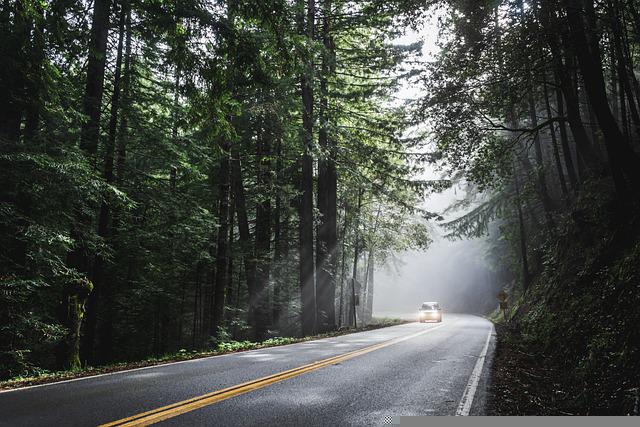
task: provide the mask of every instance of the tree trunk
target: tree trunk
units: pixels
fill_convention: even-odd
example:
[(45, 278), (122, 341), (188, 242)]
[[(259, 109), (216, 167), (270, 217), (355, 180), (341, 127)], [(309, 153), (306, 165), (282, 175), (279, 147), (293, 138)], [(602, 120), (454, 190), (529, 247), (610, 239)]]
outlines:
[(317, 297), (318, 313), (318, 326), (321, 333), (335, 329), (335, 298), (337, 235), (337, 210), (336, 206), (337, 196), (337, 175), (335, 163), (335, 150), (334, 145), (328, 134), (328, 83), (327, 78), (330, 72), (332, 59), (332, 45), (330, 37), (330, 24), (331, 0), (323, 0), (323, 22), (322, 35), (324, 47), (322, 58), (322, 67), (320, 81), (320, 88), (319, 117), (320, 125), (318, 143), (323, 152), (321, 157), (318, 161), (318, 177), (317, 204), (320, 215), (316, 248)]
[[(306, 69), (301, 76), (301, 95), (303, 107), (302, 117), (303, 121), (303, 153), (300, 162), (301, 171), (299, 213), (299, 281), (301, 292), (301, 331), (303, 336), (312, 335), (316, 332), (316, 298), (313, 245), (314, 241), (313, 206), (313, 160), (312, 156), (313, 134), (313, 92), (311, 79), (313, 75), (313, 54), (312, 45), (314, 37), (315, 7), (315, 0), (307, 0), (306, 32), (300, 31), (307, 36), (308, 50), (305, 60)], [(299, 29), (304, 21), (304, 17), (299, 17)]]
[[(126, 149), (128, 122), (130, 112), (131, 100), (130, 92), (131, 88), (132, 52), (131, 7), (127, 7), (127, 14), (125, 22), (126, 35), (122, 91), (122, 104), (119, 127), (117, 138), (116, 157), (116, 184), (121, 185), (124, 179), (126, 154)], [(114, 225), (117, 226), (117, 222), (114, 216)]]
[[(553, 229), (555, 226), (552, 215), (553, 209), (553, 203), (549, 195), (544, 169), (544, 160), (538, 131), (534, 136), (534, 146), (537, 164), (535, 171), (538, 192), (540, 196), (545, 215), (546, 225), (549, 230)], [(536, 107), (532, 92), (533, 91), (529, 91), (528, 101), (530, 117), (532, 128), (537, 128), (538, 124)]]
[(193, 311), (192, 334), (192, 348), (197, 348), (200, 341), (198, 335), (199, 328), (200, 322), (201, 291), (200, 276), (201, 262), (197, 261), (196, 264), (195, 278), (194, 285), (194, 298)]
[(256, 206), (255, 255), (256, 259), (256, 271), (255, 288), (250, 298), (249, 310), (253, 313), (251, 317), (256, 340), (261, 341), (265, 339), (269, 323), (269, 304), (268, 291), (271, 261), (270, 257), (271, 225), (271, 181), (270, 177), (271, 165), (270, 159), (271, 153), (271, 139), (273, 135), (271, 123), (277, 118), (268, 117), (261, 135), (258, 136), (256, 153), (257, 169), (257, 183), (261, 196)]
[(229, 251), (228, 245), (229, 223), (229, 204), (230, 182), (230, 163), (229, 152), (231, 144), (225, 139), (220, 144), (222, 155), (219, 165), (218, 178), (218, 223), (217, 246), (215, 281), (213, 296), (213, 306), (211, 330), (210, 332), (212, 336), (217, 336), (219, 328), (223, 326), (224, 320), (225, 291), (228, 277), (227, 274)]
[(360, 294), (356, 290), (357, 279), (358, 263), (360, 255), (360, 236), (359, 232), (360, 224), (360, 218), (362, 202), (362, 190), (358, 189), (358, 199), (354, 232), (354, 252), (351, 287), (351, 305), (349, 326), (350, 324), (357, 328), (357, 315), (356, 302), (357, 304), (356, 295)]
[(45, 20), (43, 14), (43, 3), (34, 3), (32, 7), (36, 10), (39, 16), (34, 26), (31, 50), (32, 59), (28, 62), (30, 63), (29, 70), (30, 78), (26, 79), (26, 92), (25, 121), (24, 132), (25, 140), (29, 141), (34, 140), (38, 133), (42, 103), (41, 95), (43, 84), (42, 71), (42, 67), (45, 56), (45, 47), (44, 30)]
[[(623, 31), (620, 25), (620, 18), (617, 6), (617, 1), (615, 6), (611, 1), (608, 1), (609, 17), (611, 27), (611, 31), (612, 57), (617, 57), (617, 70), (618, 80), (620, 84), (620, 90), (625, 92), (627, 98), (632, 120), (635, 126), (636, 135), (640, 137), (640, 117), (636, 103), (636, 98), (630, 80), (637, 82), (633, 73), (633, 67), (627, 68), (627, 63), (630, 62), (625, 54), (625, 50), (622, 45)], [(611, 113), (617, 120), (617, 115), (615, 111)]]
[[(97, 169), (97, 153), (100, 130), (100, 123), (107, 49), (107, 43), (109, 26), (110, 0), (95, 0), (94, 5), (88, 60), (84, 103), (84, 112), (88, 120), (82, 125), (80, 141), (80, 148), (84, 151), (93, 167)], [(95, 334), (96, 334), (98, 302), (100, 297), (100, 289), (96, 288), (89, 296), (87, 304), (87, 315), (83, 339), (83, 359), (91, 363), (94, 359)], [(68, 257), (69, 264), (76, 269), (93, 277), (90, 271), (89, 249), (85, 245), (83, 237), (79, 230), (90, 224), (92, 220), (87, 215), (77, 211), (77, 222), (83, 225), (76, 228), (73, 234), (78, 243), (76, 247)]]
[(522, 272), (523, 288), (526, 293), (530, 285), (530, 277), (527, 253), (527, 239), (521, 203), (521, 199), (517, 173), (518, 172), (514, 167), (514, 183), (516, 194), (515, 202), (517, 207), (520, 243), (520, 249)]
[[(565, 176), (558, 148), (558, 144), (554, 122), (550, 122), (549, 128), (553, 153), (557, 171), (563, 198), (567, 205), (569, 202), (569, 192), (566, 183)], [(546, 78), (546, 73), (544, 76), (543, 88), (546, 112), (548, 120), (551, 120), (552, 116), (551, 104), (550, 103)]]
[[(118, 29), (118, 39), (110, 113), (107, 143), (105, 149), (103, 177), (106, 183), (110, 184), (114, 183), (114, 155), (120, 104), (121, 82), (121, 71), (123, 55), (123, 49), (125, 34), (125, 26), (128, 4), (121, 5)], [(92, 277), (96, 299), (100, 296), (100, 308), (104, 310), (104, 321), (97, 325), (98, 355), (96, 362), (101, 363), (109, 361), (111, 357), (112, 337), (112, 327), (114, 314), (112, 301), (113, 293), (112, 287), (105, 287), (106, 277), (105, 267), (106, 261), (99, 252), (95, 257), (92, 273)], [(101, 204), (98, 221), (98, 234), (103, 240), (105, 244), (110, 244), (110, 232), (109, 228), (111, 212), (110, 199), (109, 194), (105, 195)]]
[[(362, 306), (362, 310), (363, 316), (362, 315), (363, 324), (367, 324), (370, 323), (372, 316), (373, 281), (374, 255), (374, 243), (369, 243), (369, 253), (367, 259)], [(381, 205), (378, 205), (378, 207), (372, 233), (371, 234), (375, 236), (378, 228), (379, 219), (381, 214)]]
[(65, 299), (65, 307), (66, 313), (64, 322), (67, 332), (60, 349), (60, 365), (67, 370), (77, 370), (81, 368), (80, 352), (81, 330), (83, 320), (85, 312), (85, 301), (90, 294), (93, 287), (90, 281), (85, 278), (73, 279), (67, 284)]
[(342, 327), (344, 319), (344, 307), (345, 295), (344, 288), (346, 276), (346, 235), (348, 223), (348, 210), (345, 205), (344, 214), (344, 220), (343, 224), (341, 237), (342, 241), (341, 254), (341, 265), (340, 288), (339, 305), (338, 324), (338, 328)]
[(88, 119), (82, 126), (80, 146), (87, 154), (95, 167), (96, 157), (98, 146), (101, 110), (104, 84), (104, 77), (106, 60), (111, 0), (94, 0), (94, 6), (88, 59), (86, 84), (84, 102), (84, 112)]
[[(551, 52), (556, 86), (564, 94), (567, 110), (567, 117), (578, 155), (578, 160), (582, 159), (588, 166), (591, 172), (599, 173), (600, 167), (599, 161), (588, 138), (581, 119), (579, 104), (575, 87), (570, 71), (574, 68), (573, 64), (574, 60), (565, 37), (557, 35), (561, 26), (549, 2), (543, 2), (541, 21), (545, 31), (546, 40)], [(557, 91), (558, 104), (559, 108), (564, 105)]]
[(283, 238), (283, 230), (282, 215), (284, 196), (283, 198), (284, 175), (282, 147), (282, 139), (279, 135), (277, 142), (276, 149), (276, 186), (274, 218), (274, 255), (273, 259), (274, 273), (274, 281), (272, 311), (272, 324), (275, 329), (280, 329), (280, 318), (282, 311), (282, 301), (283, 289), (285, 282), (282, 277), (283, 273), (283, 245), (286, 244)]
[(367, 281), (365, 301), (366, 307), (366, 319), (367, 323), (371, 323), (373, 316), (372, 317), (373, 312), (372, 307), (373, 307), (374, 285), (375, 258), (375, 251), (371, 247), (368, 258), (367, 273)]
[[(565, 165), (571, 186), (574, 192), (577, 191), (579, 185), (577, 176), (574, 165), (572, 152), (570, 148), (566, 127), (564, 122), (560, 122), (559, 127), (560, 139), (563, 155)], [(564, 102), (562, 92), (559, 85), (559, 80), (557, 75), (554, 75), (556, 88), (555, 90), (557, 110), (560, 117), (564, 117)]]
[[(0, 54), (4, 62), (0, 70), (0, 143), (17, 143), (20, 139), (22, 122), (25, 104), (25, 88), (26, 82), (24, 70), (28, 61), (25, 57), (25, 51), (28, 40), (32, 22), (26, 18), (25, 6), (29, 4), (18, 0), (15, 5), (15, 9), (11, 10), (8, 3), (3, 4), (2, 26), (0, 28)], [(10, 24), (9, 16), (13, 11), (14, 21)]]
[[(227, 281), (225, 295), (225, 303), (228, 305), (233, 304), (234, 279), (233, 275), (234, 267), (234, 252), (235, 230), (235, 226), (234, 222), (235, 218), (235, 204), (232, 192), (230, 191), (229, 214), (229, 221), (228, 252), (227, 277)], [(227, 319), (231, 316), (227, 315)], [(234, 314), (235, 316), (235, 309)]]
[[(583, 15), (591, 16), (593, 12), (593, 0), (563, 0), (569, 26), (572, 46), (578, 60), (579, 67), (585, 83), (585, 88), (604, 137), (607, 150), (611, 164), (611, 168), (616, 189), (619, 197), (627, 193), (629, 187), (634, 191), (640, 191), (640, 160), (630, 147), (628, 141), (620, 130), (609, 107), (602, 70), (601, 56), (597, 41), (595, 41), (595, 29), (584, 26)], [(589, 35), (592, 39), (588, 39)]]
[(255, 286), (256, 276), (256, 261), (252, 246), (246, 204), (246, 200), (244, 186), (242, 176), (242, 167), (238, 152), (234, 150), (232, 154), (231, 169), (232, 177), (233, 197), (237, 216), (240, 244), (245, 272), (248, 293), (250, 297), (255, 294), (256, 284)]

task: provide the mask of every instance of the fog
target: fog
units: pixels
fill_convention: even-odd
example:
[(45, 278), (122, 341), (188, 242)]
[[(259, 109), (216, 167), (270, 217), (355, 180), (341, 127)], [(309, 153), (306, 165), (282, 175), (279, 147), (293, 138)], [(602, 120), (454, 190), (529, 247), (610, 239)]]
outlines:
[(439, 301), (445, 311), (484, 314), (494, 309), (498, 303), (495, 296), (501, 287), (484, 260), (484, 241), (480, 239), (457, 241), (452, 242), (441, 238), (426, 251), (410, 251), (397, 254), (397, 261), (393, 261), (375, 271), (375, 280), (373, 310), (375, 317), (394, 316), (407, 316), (416, 313), (422, 301)]
[[(374, 290), (373, 315), (377, 317), (415, 317), (422, 301), (439, 301), (446, 312), (481, 314), (487, 314), (495, 309), (498, 304), (496, 296), (503, 285), (490, 267), (490, 261), (487, 256), (488, 238), (482, 238), (459, 240), (451, 240), (445, 237), (446, 231), (436, 222), (432, 222), (430, 227), (433, 242), (426, 251), (409, 251), (397, 253), (384, 265), (377, 267), (374, 274)], [(442, 193), (430, 195), (421, 208), (441, 214), (454, 202), (464, 197), (464, 185), (460, 183)], [(421, 178), (428, 179), (440, 178), (439, 172), (433, 167), (429, 167)], [(443, 215), (445, 222), (465, 214), (460, 211)]]
[[(451, 241), (442, 236), (446, 233), (435, 223), (431, 223), (433, 244), (425, 251), (409, 251), (397, 254), (385, 265), (377, 267), (374, 274), (374, 290), (373, 315), (378, 317), (387, 316), (415, 317), (422, 301), (439, 301), (445, 311), (479, 314), (485, 314), (495, 309), (498, 303), (496, 297), (502, 286), (490, 270), (486, 258), (486, 240), (479, 239)], [(399, 44), (407, 44), (422, 41), (422, 60), (427, 61), (435, 60), (438, 49), (438, 20), (441, 12), (437, 11), (424, 21), (422, 27), (418, 31), (409, 30), (395, 41)], [(421, 207), (431, 212), (441, 213), (455, 201), (465, 196), (462, 184), (438, 194), (431, 195)], [(404, 102), (424, 96), (424, 90), (418, 83), (408, 81), (396, 93), (396, 102)], [(442, 172), (434, 166), (429, 166), (418, 179), (443, 179)], [(458, 212), (446, 216), (445, 220), (450, 220), (464, 213)], [(425, 150), (434, 150), (428, 144)]]

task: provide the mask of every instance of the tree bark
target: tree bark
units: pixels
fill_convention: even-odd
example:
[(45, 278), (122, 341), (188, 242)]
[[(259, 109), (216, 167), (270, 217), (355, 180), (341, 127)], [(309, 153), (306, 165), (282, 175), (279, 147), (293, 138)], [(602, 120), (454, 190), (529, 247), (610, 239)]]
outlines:
[[(120, 12), (118, 28), (118, 40), (110, 112), (107, 143), (105, 149), (103, 177), (107, 184), (112, 184), (114, 180), (114, 155), (120, 106), (121, 80), (121, 73), (125, 32), (125, 23), (127, 14), (128, 2), (123, 2)], [(105, 320), (96, 326), (99, 344), (98, 357), (95, 362), (103, 363), (110, 360), (112, 343), (113, 306), (112, 302), (113, 290), (109, 287), (105, 287), (106, 267), (106, 261), (101, 253), (97, 253), (94, 260), (92, 275), (95, 297), (94, 306), (98, 304), (98, 295), (101, 300), (100, 304), (105, 313)], [(110, 197), (107, 193), (103, 198), (100, 209), (98, 221), (98, 234), (103, 240), (105, 244), (110, 244), (110, 232), (111, 202)], [(93, 317), (96, 313), (91, 313), (91, 324), (96, 323)], [(86, 333), (89, 333), (90, 322), (88, 320)]]
[(371, 248), (368, 255), (367, 274), (366, 286), (365, 303), (366, 322), (370, 323), (373, 317), (372, 315), (373, 313), (372, 306), (373, 308), (374, 283), (375, 259), (375, 252), (374, 248)]
[[(88, 120), (82, 125), (80, 141), (80, 147), (84, 152), (93, 168), (97, 168), (97, 153), (100, 130), (101, 109), (103, 96), (104, 80), (111, 0), (95, 0), (94, 5), (89, 51), (84, 101), (84, 112)], [(89, 296), (87, 304), (87, 316), (85, 324), (82, 349), (83, 353), (83, 359), (90, 363), (94, 362), (94, 353), (98, 306), (100, 295), (100, 289), (96, 288)], [(85, 214), (77, 212), (77, 220), (80, 226), (76, 226), (74, 233), (74, 239), (78, 242), (76, 247), (69, 256), (68, 261), (71, 266), (93, 278), (91, 266), (89, 251), (85, 244), (80, 229), (91, 224), (91, 219)]]
[[(313, 245), (314, 241), (313, 208), (313, 160), (312, 155), (314, 114), (313, 109), (313, 91), (312, 87), (313, 65), (312, 45), (314, 41), (315, 0), (307, 0), (306, 31), (300, 31), (307, 36), (308, 50), (305, 62), (306, 69), (301, 76), (301, 95), (303, 107), (302, 117), (303, 121), (303, 152), (300, 162), (301, 173), (300, 186), (299, 217), (299, 281), (301, 292), (301, 331), (303, 336), (315, 334), (316, 328), (316, 298)], [(299, 29), (304, 21), (304, 17), (299, 17)]]
[(256, 205), (255, 257), (256, 261), (256, 269), (255, 288), (250, 296), (250, 304), (249, 308), (256, 340), (261, 341), (265, 339), (269, 323), (269, 304), (268, 291), (271, 261), (270, 257), (271, 241), (271, 180), (270, 176), (271, 164), (271, 139), (273, 135), (271, 123), (277, 118), (268, 117), (257, 141), (256, 159), (257, 163), (257, 184), (262, 195)]
[(93, 288), (92, 283), (85, 278), (79, 278), (77, 279), (72, 279), (67, 285), (65, 300), (66, 317), (64, 322), (67, 329), (66, 335), (62, 343), (60, 365), (67, 370), (77, 370), (81, 368), (80, 350), (81, 338), (81, 329), (85, 311), (85, 303)]
[[(569, 145), (569, 142), (565, 124), (564, 122), (560, 122), (559, 127), (560, 141), (562, 149), (565, 166), (567, 170), (567, 174), (569, 178), (570, 185), (574, 192), (578, 190), (579, 184), (573, 160), (573, 155)], [(556, 74), (555, 79), (556, 89), (555, 89), (557, 112), (560, 117), (564, 117), (564, 102), (562, 92), (559, 86), (559, 81)]]
[(230, 169), (230, 161), (229, 152), (231, 144), (225, 139), (219, 143), (222, 155), (219, 165), (218, 178), (218, 225), (215, 282), (213, 296), (213, 307), (211, 328), (210, 332), (212, 336), (217, 336), (219, 328), (224, 325), (225, 290), (227, 285), (228, 278), (227, 274), (229, 251), (228, 245), (229, 221)]
[[(559, 152), (555, 125), (550, 122), (549, 128), (554, 158), (564, 202), (568, 205), (569, 201), (569, 192), (567, 186), (564, 172)], [(545, 102), (545, 107), (548, 119), (552, 119), (552, 113), (545, 74), (543, 85), (544, 98)]]
[(320, 124), (318, 142), (323, 153), (318, 162), (318, 175), (317, 206), (320, 214), (316, 248), (317, 292), (318, 318), (318, 326), (321, 333), (335, 329), (335, 298), (337, 235), (337, 175), (335, 161), (335, 148), (328, 131), (328, 76), (332, 68), (331, 64), (333, 51), (330, 35), (330, 26), (331, 0), (323, 0), (323, 21), (322, 34), (324, 49), (322, 57), (320, 84), (319, 118)]
[(348, 210), (345, 205), (344, 214), (344, 220), (342, 230), (341, 238), (342, 242), (341, 253), (341, 266), (340, 287), (339, 306), (338, 323), (338, 327), (341, 328), (344, 320), (344, 305), (345, 297), (344, 288), (346, 276), (346, 235), (348, 224)]
[(282, 144), (282, 139), (279, 135), (276, 146), (276, 183), (275, 208), (273, 213), (274, 219), (273, 230), (274, 228), (274, 255), (273, 259), (274, 275), (273, 301), (272, 304), (272, 323), (275, 329), (280, 329), (280, 317), (282, 313), (282, 302), (283, 288), (286, 282), (283, 279), (283, 247), (286, 243), (283, 239), (283, 226), (282, 215), (284, 198), (283, 196), (284, 178)]
[[(618, 196), (625, 195), (630, 187), (634, 191), (640, 191), (640, 160), (630, 147), (628, 141), (620, 130), (610, 109), (605, 88), (600, 51), (595, 36), (595, 29), (585, 26), (582, 15), (591, 16), (593, 12), (593, 0), (563, 0), (569, 26), (572, 46), (578, 60), (579, 67), (585, 83), (585, 88), (604, 137), (607, 150), (611, 164), (612, 173)], [(590, 25), (589, 18), (586, 25)]]
[(91, 34), (90, 39), (84, 102), (84, 111), (88, 120), (82, 125), (80, 147), (87, 153), (95, 168), (98, 145), (102, 101), (104, 85), (104, 78), (106, 59), (109, 24), (109, 16), (111, 4), (111, 0), (95, 0), (94, 4)]
[[(557, 35), (562, 27), (550, 2), (544, 1), (541, 8), (542, 14), (541, 20), (544, 30), (547, 43), (550, 49), (557, 90), (558, 107), (567, 106), (567, 117), (578, 155), (578, 161), (582, 160), (589, 168), (591, 173), (600, 173), (600, 163), (586, 133), (581, 117), (578, 99), (574, 83), (570, 72), (574, 68), (572, 52), (564, 34)], [(565, 102), (562, 101), (559, 91), (564, 95)], [(561, 137), (564, 130), (561, 126)]]
[(354, 235), (354, 252), (351, 287), (351, 296), (350, 300), (351, 305), (349, 326), (350, 324), (357, 328), (357, 322), (356, 295), (358, 294), (356, 291), (358, 264), (360, 253), (360, 235), (359, 231), (360, 225), (360, 219), (362, 203), (362, 190), (358, 189), (358, 197)]
[(242, 167), (238, 152), (234, 150), (232, 154), (231, 168), (233, 193), (238, 225), (240, 243), (248, 292), (250, 296), (255, 294), (256, 284), (255, 286), (256, 276), (256, 261), (252, 246), (246, 204), (246, 199), (242, 175)]
[(530, 285), (530, 277), (527, 253), (527, 240), (525, 226), (521, 204), (521, 199), (517, 173), (518, 172), (514, 167), (514, 184), (516, 193), (516, 197), (515, 201), (518, 215), (519, 237), (521, 261), (522, 272), (523, 288), (526, 293)]
[[(538, 131), (534, 136), (534, 148), (536, 157), (537, 165), (535, 172), (538, 192), (540, 196), (545, 215), (547, 229), (553, 229), (555, 226), (552, 214), (553, 210), (553, 203), (549, 195), (548, 189), (545, 176), (544, 162), (543, 155)], [(532, 92), (530, 90), (528, 98), (529, 110), (531, 123), (533, 128), (537, 128), (538, 124), (536, 107)]]

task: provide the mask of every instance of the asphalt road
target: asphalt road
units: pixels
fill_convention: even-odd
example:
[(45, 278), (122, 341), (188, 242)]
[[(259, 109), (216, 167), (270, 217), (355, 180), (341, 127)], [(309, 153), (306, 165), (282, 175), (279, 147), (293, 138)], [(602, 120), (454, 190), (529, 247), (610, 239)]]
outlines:
[(484, 412), (486, 386), (494, 345), (492, 324), (479, 316), (448, 314), (442, 323), (414, 323), (309, 342), (195, 360), (4, 392), (0, 392), (0, 426), (87, 426), (108, 423), (150, 411), (148, 415), (135, 417), (115, 425), (148, 424), (158, 420), (161, 425), (385, 425), (393, 416), (416, 415), (480, 415)]

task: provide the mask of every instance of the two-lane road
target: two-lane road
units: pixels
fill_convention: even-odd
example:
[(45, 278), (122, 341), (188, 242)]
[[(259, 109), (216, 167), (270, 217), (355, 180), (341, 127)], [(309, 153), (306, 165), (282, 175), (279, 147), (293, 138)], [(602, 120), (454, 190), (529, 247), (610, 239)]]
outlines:
[(155, 423), (167, 425), (380, 425), (388, 423), (392, 416), (417, 415), (483, 414), (486, 383), (493, 350), (493, 328), (491, 323), (479, 316), (446, 314), (443, 324), (426, 324), (414, 323), (320, 340), (139, 369), (0, 393), (0, 426), (85, 426), (105, 424), (118, 425), (147, 425)]

